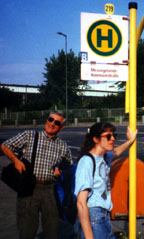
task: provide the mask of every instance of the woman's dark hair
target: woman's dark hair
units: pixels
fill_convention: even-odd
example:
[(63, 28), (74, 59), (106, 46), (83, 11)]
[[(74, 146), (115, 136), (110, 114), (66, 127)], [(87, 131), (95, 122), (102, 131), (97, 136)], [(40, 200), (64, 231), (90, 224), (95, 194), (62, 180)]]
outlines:
[(95, 145), (94, 140), (93, 142), (93, 137), (95, 137), (99, 139), (100, 139), (102, 133), (105, 132), (109, 131), (111, 132), (115, 132), (116, 129), (115, 126), (110, 123), (106, 122), (107, 123), (103, 123), (99, 122), (101, 123), (96, 123), (89, 128), (91, 129), (88, 129), (88, 132), (85, 138), (85, 140), (81, 148), (80, 153), (80, 157), (84, 156), (83, 155), (88, 153)]

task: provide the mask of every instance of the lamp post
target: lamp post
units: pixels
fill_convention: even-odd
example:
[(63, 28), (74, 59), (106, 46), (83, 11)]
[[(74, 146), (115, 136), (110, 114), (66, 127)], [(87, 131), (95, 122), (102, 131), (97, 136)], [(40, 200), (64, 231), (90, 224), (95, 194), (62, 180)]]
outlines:
[(63, 32), (58, 32), (56, 33), (65, 37), (65, 76), (66, 90), (66, 118), (68, 121), (68, 96), (67, 81), (67, 35), (62, 33)]

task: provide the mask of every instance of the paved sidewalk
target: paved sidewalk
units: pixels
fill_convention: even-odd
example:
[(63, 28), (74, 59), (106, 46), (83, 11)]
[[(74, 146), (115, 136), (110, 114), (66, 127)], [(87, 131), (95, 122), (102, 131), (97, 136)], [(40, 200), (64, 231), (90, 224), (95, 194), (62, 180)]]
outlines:
[[(16, 224), (16, 198), (17, 194), (4, 183), (0, 180), (0, 239), (18, 239), (18, 234)], [(72, 239), (73, 231), (73, 227), (69, 224), (65, 223), (61, 221), (60, 224), (60, 230), (59, 239)], [(10, 161), (4, 156), (0, 156), (0, 176), (1, 174), (2, 168), (10, 163)], [(41, 222), (35, 239), (43, 239), (42, 229), (41, 226)]]
[[(14, 239), (18, 239), (17, 231), (16, 226), (16, 209), (15, 211), (16, 203), (16, 193), (12, 190), (0, 180), (0, 238), (3, 239), (7, 239), (9, 238)], [(0, 158), (0, 174), (3, 167), (9, 163), (9, 161), (6, 157), (2, 156)]]

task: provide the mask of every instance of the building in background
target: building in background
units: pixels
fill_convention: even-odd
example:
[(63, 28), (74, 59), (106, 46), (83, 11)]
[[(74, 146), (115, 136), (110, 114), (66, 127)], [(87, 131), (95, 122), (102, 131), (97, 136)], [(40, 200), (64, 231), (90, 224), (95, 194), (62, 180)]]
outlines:
[[(93, 81), (89, 81), (87, 86), (81, 86), (79, 87), (78, 92), (82, 92), (84, 96), (102, 97), (105, 96), (112, 95), (110, 94), (117, 95), (119, 92), (119, 90), (115, 84), (113, 83), (116, 83), (111, 81), (107, 82), (103, 82), (99, 81), (100, 82)], [(18, 93), (24, 94), (23, 95), (23, 101), (26, 101), (27, 95), (28, 94), (39, 94), (39, 86), (24, 85), (10, 84), (4, 84), (0, 83), (0, 88), (7, 88), (13, 92)]]
[(120, 91), (115, 84), (115, 82), (109, 81), (110, 82), (106, 82), (98, 81), (100, 82), (94, 81), (89, 81), (87, 86), (83, 87), (85, 86), (80, 86), (79, 91), (83, 93), (85, 97), (86, 96), (100, 97), (107, 96), (113, 94), (113, 95), (117, 95)]

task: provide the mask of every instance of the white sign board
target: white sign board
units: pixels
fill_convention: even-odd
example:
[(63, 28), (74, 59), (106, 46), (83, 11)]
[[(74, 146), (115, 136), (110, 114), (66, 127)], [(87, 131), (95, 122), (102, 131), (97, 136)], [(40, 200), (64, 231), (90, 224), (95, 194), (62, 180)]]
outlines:
[(98, 63), (110, 63), (119, 62), (117, 63), (125, 64), (128, 59), (128, 17), (124, 16), (112, 15), (103, 14), (81, 13), (81, 52), (83, 52), (87, 53), (87, 61), (92, 62), (90, 61), (94, 61)]
[[(97, 80), (95, 81), (103, 80), (111, 80), (124, 81), (128, 80), (128, 17), (124, 16), (100, 14), (86, 13), (81, 13), (81, 80)], [(94, 70), (104, 72), (104, 71), (111, 72), (116, 68), (116, 76), (113, 74), (99, 74), (92, 72), (92, 65), (96, 64)], [(106, 63), (111, 65), (105, 65)], [(106, 77), (106, 79), (103, 78)]]
[(128, 69), (127, 65), (119, 65), (101, 64), (92, 64), (84, 63), (82, 64), (81, 65), (81, 80), (96, 81), (127, 81), (128, 75)]

